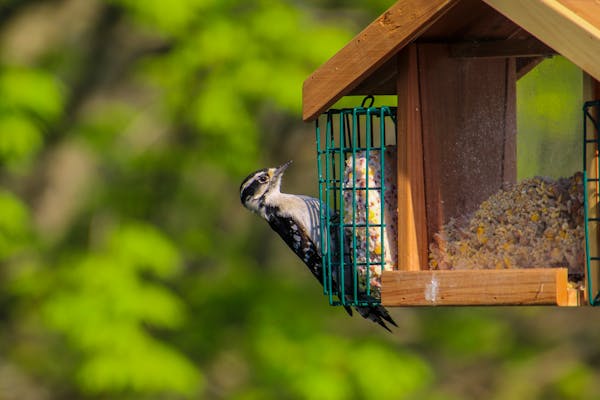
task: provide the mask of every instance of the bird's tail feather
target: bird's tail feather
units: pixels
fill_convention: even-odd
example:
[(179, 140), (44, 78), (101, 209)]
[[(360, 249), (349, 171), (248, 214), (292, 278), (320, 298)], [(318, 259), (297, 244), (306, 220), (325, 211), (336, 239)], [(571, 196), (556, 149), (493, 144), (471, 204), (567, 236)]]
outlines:
[(386, 322), (396, 327), (398, 326), (391, 317), (388, 312), (383, 306), (379, 305), (374, 305), (370, 306), (364, 306), (356, 307), (356, 309), (363, 318), (370, 320), (378, 324), (390, 332), (391, 332), (390, 328), (386, 324)]
[(344, 308), (347, 313), (351, 318), (353, 314), (352, 309), (350, 306), (346, 305), (345, 304)]

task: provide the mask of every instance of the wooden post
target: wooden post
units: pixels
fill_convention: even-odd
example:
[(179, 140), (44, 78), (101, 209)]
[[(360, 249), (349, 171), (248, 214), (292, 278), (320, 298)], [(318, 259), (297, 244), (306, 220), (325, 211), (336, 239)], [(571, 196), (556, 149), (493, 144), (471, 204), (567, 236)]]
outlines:
[[(599, 170), (599, 149), (592, 145), (586, 145), (586, 159), (587, 163), (586, 168), (588, 178), (592, 179), (596, 179), (600, 177)], [(584, 101), (593, 100), (600, 100), (600, 82), (584, 72), (583, 75), (583, 97)], [(588, 235), (590, 236), (589, 244), (590, 254), (594, 258), (600, 255), (600, 223), (596, 222), (590, 222)], [(591, 218), (598, 218), (598, 204), (599, 182), (593, 182), (588, 185), (588, 216)], [(596, 261), (592, 261), (590, 266), (592, 289), (597, 293), (600, 289), (600, 262)], [(598, 133), (592, 125), (585, 121), (588, 125), (588, 139), (597, 138)], [(585, 283), (587, 288), (588, 283), (587, 268)], [(588, 302), (588, 292), (586, 289), (585, 296)], [(593, 118), (599, 118), (600, 116), (596, 114)], [(593, 132), (593, 137), (589, 133)]]
[(415, 44), (411, 44), (398, 55), (398, 75), (397, 86), (398, 100), (397, 117), (398, 181), (397, 187), (398, 201), (398, 269), (405, 271), (414, 271), (427, 268), (427, 256), (428, 248), (423, 165), (423, 144), (422, 139), (419, 80), (418, 72), (417, 49)]

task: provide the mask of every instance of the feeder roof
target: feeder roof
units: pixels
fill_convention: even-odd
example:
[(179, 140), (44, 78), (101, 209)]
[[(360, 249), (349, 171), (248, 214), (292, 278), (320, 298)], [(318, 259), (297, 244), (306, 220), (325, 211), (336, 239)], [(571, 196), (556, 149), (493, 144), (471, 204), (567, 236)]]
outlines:
[(517, 66), (523, 74), (544, 57), (558, 52), (600, 82), (600, 1), (580, 0), (399, 0), (306, 79), (303, 86), (303, 119), (307, 121), (315, 118), (345, 95), (396, 94), (396, 64), (394, 56), (411, 41), (449, 43), (452, 55), (458, 57), (521, 57)]

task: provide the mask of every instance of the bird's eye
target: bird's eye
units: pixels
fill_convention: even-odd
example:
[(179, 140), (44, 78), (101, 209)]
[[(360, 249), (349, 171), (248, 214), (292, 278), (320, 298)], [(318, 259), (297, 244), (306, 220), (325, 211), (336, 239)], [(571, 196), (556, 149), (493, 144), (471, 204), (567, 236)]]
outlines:
[(261, 175), (258, 179), (259, 182), (262, 183), (266, 183), (268, 180), (267, 176), (263, 175)]

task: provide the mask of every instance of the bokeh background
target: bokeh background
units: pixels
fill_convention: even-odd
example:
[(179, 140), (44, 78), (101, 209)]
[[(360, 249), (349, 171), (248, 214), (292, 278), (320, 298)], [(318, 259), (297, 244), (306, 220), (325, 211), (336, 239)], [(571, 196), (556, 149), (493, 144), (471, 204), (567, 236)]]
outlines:
[[(286, 191), (316, 195), (317, 189), (313, 126), (300, 121), (302, 81), (390, 4), (392, 0), (254, 0), (4, 0), (0, 2), (0, 399), (34, 400), (57, 399), (539, 399), (600, 399), (600, 314), (591, 309), (521, 308), (420, 308), (392, 310), (399, 327), (391, 334), (360, 318), (349, 318), (341, 308), (330, 307), (311, 275), (264, 222), (240, 207), (239, 182), (251, 171), (295, 159), (283, 185)], [(580, 168), (581, 72), (559, 57), (545, 62), (519, 82), (519, 176), (567, 174)]]

